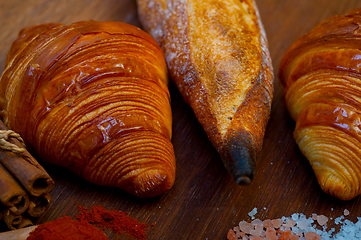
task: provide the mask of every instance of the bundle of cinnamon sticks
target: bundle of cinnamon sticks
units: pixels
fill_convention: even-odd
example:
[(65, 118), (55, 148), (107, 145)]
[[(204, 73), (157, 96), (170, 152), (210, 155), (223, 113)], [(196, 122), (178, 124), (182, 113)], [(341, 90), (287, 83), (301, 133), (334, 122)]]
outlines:
[(26, 149), (21, 141), (21, 137), (16, 137), (17, 134), (8, 129), (2, 121), (0, 121), (0, 220), (4, 221), (10, 230), (18, 229), (33, 225), (32, 219), (43, 215), (48, 209), (50, 205), (50, 197), (49, 193), (53, 189), (55, 184), (53, 180), (44, 169)]

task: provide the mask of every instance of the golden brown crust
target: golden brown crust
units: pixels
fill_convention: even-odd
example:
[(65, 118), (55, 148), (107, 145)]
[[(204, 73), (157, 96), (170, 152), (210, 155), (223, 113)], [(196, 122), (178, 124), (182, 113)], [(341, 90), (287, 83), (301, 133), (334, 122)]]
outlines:
[(343, 200), (349, 200), (361, 194), (361, 144), (360, 140), (361, 104), (360, 95), (361, 73), (359, 57), (361, 53), (359, 46), (361, 41), (361, 9), (356, 9), (346, 14), (339, 16), (334, 16), (323, 21), (316, 26), (309, 32), (293, 43), (287, 51), (281, 61), (279, 74), (281, 82), (285, 85), (284, 95), (287, 108), (291, 116), (296, 122), (294, 137), (302, 152), (309, 161), (323, 191)]
[(170, 140), (172, 135), (172, 119), (168, 86), (168, 74), (164, 55), (154, 39), (148, 34), (140, 29), (126, 23), (88, 21), (75, 23), (68, 26), (57, 24), (47, 24), (28, 28), (22, 31), (9, 52), (7, 65), (0, 82), (2, 91), (0, 95), (3, 118), (8, 126), (22, 136), (29, 147), (35, 149), (44, 160), (50, 163), (65, 166), (93, 183), (121, 188), (132, 194), (143, 197), (148, 197), (160, 195), (172, 187), (175, 177), (175, 158), (172, 144)]
[(158, 42), (165, 53), (171, 77), (176, 84), (184, 99), (193, 109), (198, 120), (203, 126), (214, 146), (219, 151), (226, 166), (236, 180), (243, 177), (253, 179), (255, 162), (261, 150), (265, 129), (270, 113), (273, 90), (273, 72), (264, 30), (254, 1), (247, 1), (229, 0), (225, 1), (213, 0), (202, 1), (190, 0), (172, 0), (166, 1), (144, 0), (137, 0), (140, 19), (144, 27)]

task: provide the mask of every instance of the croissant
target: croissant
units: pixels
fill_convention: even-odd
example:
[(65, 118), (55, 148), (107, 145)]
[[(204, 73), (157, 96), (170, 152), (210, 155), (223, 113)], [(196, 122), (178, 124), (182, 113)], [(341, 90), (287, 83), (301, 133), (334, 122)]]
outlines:
[(343, 200), (353, 199), (361, 193), (361, 136), (360, 132), (361, 112), (360, 86), (361, 82), (360, 53), (361, 27), (361, 9), (357, 9), (341, 16), (334, 16), (324, 20), (303, 36), (293, 43), (284, 55), (280, 64), (279, 75), (280, 80), (284, 86), (284, 99), (290, 115), (296, 122), (294, 137), (301, 151), (311, 164), (319, 184), (324, 192)]
[(137, 27), (122, 22), (107, 22), (85, 21), (66, 25), (50, 23), (23, 29), (9, 51), (6, 62), (6, 67), (0, 82), (0, 100), (1, 116), (8, 127), (22, 136), (28, 148), (36, 151), (43, 160), (49, 163), (66, 167), (86, 180), (96, 184), (120, 188), (131, 194), (142, 197), (152, 197), (160, 195), (171, 188), (175, 179), (175, 156), (171, 141), (172, 131), (172, 117), (168, 87), (168, 72), (163, 52), (151, 36)]
[(270, 114), (273, 95), (273, 71), (265, 33), (255, 1), (213, 0), (137, 0), (139, 18), (145, 30), (153, 36), (164, 51), (171, 78), (175, 83), (184, 99), (191, 107), (213, 145), (219, 153), (226, 168), (238, 184), (250, 184), (254, 177), (256, 161), (261, 151), (266, 127)]

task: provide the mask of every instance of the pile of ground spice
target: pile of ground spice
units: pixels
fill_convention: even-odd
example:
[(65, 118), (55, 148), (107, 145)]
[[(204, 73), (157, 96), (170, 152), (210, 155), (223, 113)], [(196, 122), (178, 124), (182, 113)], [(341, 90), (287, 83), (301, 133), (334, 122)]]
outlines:
[(105, 235), (103, 231), (85, 221), (80, 221), (72, 220), (69, 216), (65, 216), (56, 220), (47, 222), (38, 226), (31, 232), (27, 238), (27, 240), (87, 240), (108, 240), (109, 238)]
[(146, 240), (146, 232), (149, 228), (149, 225), (140, 222), (136, 219), (131, 218), (128, 213), (120, 211), (114, 210), (107, 210), (102, 206), (94, 206), (89, 209), (81, 206), (79, 206), (78, 209), (81, 212), (75, 217), (80, 221), (86, 221), (89, 223), (99, 227), (103, 229), (107, 228), (111, 230), (115, 233), (121, 234), (125, 233), (128, 234), (134, 238), (141, 240)]

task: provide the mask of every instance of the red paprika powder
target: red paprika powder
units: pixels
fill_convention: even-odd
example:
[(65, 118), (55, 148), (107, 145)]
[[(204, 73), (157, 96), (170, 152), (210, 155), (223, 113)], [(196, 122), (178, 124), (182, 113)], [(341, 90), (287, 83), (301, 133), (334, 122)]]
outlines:
[(64, 217), (42, 224), (37, 227), (31, 232), (27, 238), (27, 240), (109, 240), (109, 238), (105, 235), (103, 231), (85, 221), (80, 221), (72, 220), (69, 216), (64, 216)]
[(78, 208), (80, 212), (76, 217), (79, 221), (86, 221), (97, 226), (102, 228), (106, 228), (110, 229), (115, 233), (121, 234), (126, 233), (130, 235), (134, 238), (141, 240), (146, 240), (146, 232), (149, 227), (147, 224), (139, 222), (138, 220), (132, 218), (125, 212), (114, 210), (107, 210), (102, 206), (94, 206), (89, 210), (86, 208), (81, 206)]

